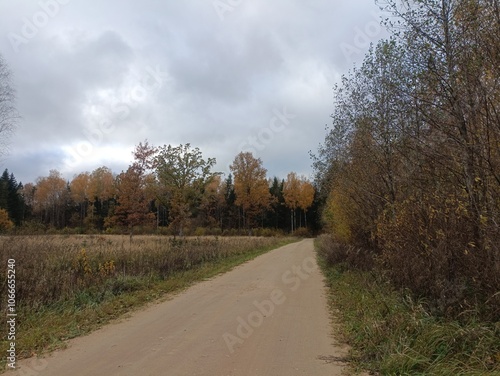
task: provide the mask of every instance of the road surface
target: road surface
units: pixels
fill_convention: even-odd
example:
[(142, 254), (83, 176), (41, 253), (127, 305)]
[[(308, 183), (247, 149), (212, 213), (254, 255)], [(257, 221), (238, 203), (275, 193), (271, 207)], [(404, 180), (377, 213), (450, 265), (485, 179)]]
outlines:
[(148, 307), (119, 322), (107, 326), (87, 336), (71, 340), (67, 349), (57, 351), (43, 359), (29, 359), (18, 362), (18, 369), (5, 375), (56, 376), (156, 376), (163, 375), (182, 376), (205, 375), (209, 376), (238, 375), (264, 376), (295, 375), (319, 376), (324, 375), (340, 375), (344, 364), (336, 360), (345, 355), (345, 350), (338, 346), (332, 336), (325, 289), (322, 276), (316, 264), (312, 239), (307, 239), (274, 250), (240, 266), (225, 274), (197, 284), (168, 300)]

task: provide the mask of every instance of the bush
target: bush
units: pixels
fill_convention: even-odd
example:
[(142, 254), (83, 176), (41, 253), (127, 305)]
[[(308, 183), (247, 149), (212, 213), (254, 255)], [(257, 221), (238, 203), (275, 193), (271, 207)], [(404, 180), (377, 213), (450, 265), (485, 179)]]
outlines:
[(361, 270), (366, 271), (371, 270), (374, 266), (374, 253), (362, 248), (356, 247), (336, 241), (333, 236), (325, 234), (318, 237), (317, 244), (319, 255), (325, 260), (329, 266), (337, 266), (344, 270)]
[(305, 238), (311, 237), (311, 233), (310, 233), (309, 229), (308, 229), (304, 227), (300, 227), (294, 231), (293, 236)]
[(80, 228), (72, 228), (66, 227), (61, 230), (60, 231), (61, 234), (66, 235), (76, 234), (80, 234), (82, 232), (79, 232)]
[(222, 235), (223, 236), (244, 236), (248, 235), (246, 230), (242, 229), (238, 229), (232, 228), (231, 229), (227, 229), (223, 230)]
[(205, 228), (201, 227), (197, 227), (194, 232), (193, 235), (196, 236), (203, 236), (207, 235), (207, 230)]
[(218, 236), (222, 235), (222, 229), (218, 227), (216, 227), (209, 229), (209, 230), (208, 234), (214, 236)]
[(396, 287), (410, 289), (415, 296), (426, 298), (434, 313), (451, 317), (460, 317), (467, 320), (468, 313), (480, 314), (483, 318), (496, 321), (500, 318), (500, 255), (498, 231), (484, 229), (483, 244), (476, 244), (475, 226), (464, 198), (450, 196), (444, 201), (434, 196), (426, 196), (419, 199), (409, 199), (395, 206), (394, 210), (385, 213), (379, 220), (377, 236), (383, 252), (379, 260), (382, 268)]
[(252, 231), (252, 236), (269, 237), (284, 236), (284, 234), (281, 230), (269, 228), (259, 228), (257, 229), (253, 229)]

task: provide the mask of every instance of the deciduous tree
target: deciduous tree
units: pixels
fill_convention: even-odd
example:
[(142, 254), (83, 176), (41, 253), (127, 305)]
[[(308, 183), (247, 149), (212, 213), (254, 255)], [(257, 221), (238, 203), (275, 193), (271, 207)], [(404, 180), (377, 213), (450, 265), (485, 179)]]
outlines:
[(116, 183), (117, 204), (111, 217), (106, 222), (107, 226), (112, 226), (116, 225), (128, 228), (131, 238), (135, 227), (143, 225), (151, 227), (154, 223), (154, 215), (150, 210), (151, 197), (148, 197), (145, 190), (145, 178), (143, 173), (143, 169), (139, 165), (134, 163), (128, 169), (117, 176)]
[(243, 210), (244, 226), (249, 229), (256, 224), (255, 219), (264, 212), (263, 211), (269, 207), (270, 201), (269, 185), (266, 176), (267, 171), (262, 165), (261, 159), (253, 157), (252, 153), (248, 152), (242, 152), (237, 155), (230, 168), (234, 176), (234, 186), (236, 198), (235, 204)]
[(308, 209), (312, 206), (314, 200), (315, 192), (315, 188), (305, 177), (301, 177), (300, 182), (300, 194), (299, 198), (298, 207), (303, 210), (305, 222), (305, 227), (307, 227), (307, 213)]
[(335, 103), (332, 126), (315, 162), (322, 193), (329, 192), (324, 218), (328, 221), (338, 240), (380, 253), (386, 273), (398, 287), (408, 287), (420, 297), (425, 296), (433, 306), (444, 314), (465, 317), (468, 312), (481, 312), (490, 318), (499, 318), (500, 235), (500, 172), (500, 87), (498, 81), (500, 62), (500, 45), (497, 36), (500, 30), (499, 1), (439, 0), (400, 1), (392, 0), (379, 0), (394, 17), (388, 17), (389, 28), (394, 37), (371, 48), (361, 67), (352, 70), (335, 90)]
[(296, 228), (296, 212), (298, 208), (303, 210), (305, 218), (305, 224), (307, 228), (307, 220), (306, 211), (312, 204), (314, 200), (315, 191), (314, 187), (304, 176), (298, 177), (294, 171), (288, 174), (283, 186), (283, 194), (286, 206), (291, 210), (291, 231), (293, 232)]
[(199, 148), (191, 148), (190, 144), (181, 145), (175, 147), (170, 145), (159, 147), (154, 161), (159, 187), (159, 198), (162, 203), (170, 208), (170, 212), (171, 224), (179, 235), (183, 235), (183, 228), (188, 224), (189, 218), (193, 215), (193, 210), (199, 206), (204, 191), (206, 187), (218, 173), (211, 171), (216, 162), (215, 158), (204, 159)]
[(71, 197), (74, 202), (79, 205), (80, 209), (80, 224), (82, 224), (86, 216), (87, 208), (89, 200), (89, 191), (90, 175), (87, 171), (79, 174), (74, 177), (70, 184)]
[(36, 184), (34, 198), (34, 205), (35, 209), (41, 216), (44, 222), (56, 227), (61, 227), (65, 225), (65, 207), (69, 199), (69, 195), (67, 182), (62, 177), (59, 171), (55, 170), (51, 170), (48, 177), (41, 177), (37, 179)]
[(14, 226), (14, 224), (10, 219), (8, 215), (8, 212), (4, 209), (0, 209), (0, 233), (6, 231), (10, 229)]
[(116, 193), (115, 188), (115, 178), (111, 170), (105, 165), (94, 170), (89, 176), (88, 189), (89, 206), (87, 219), (88, 225), (103, 229), (104, 223), (104, 219), (108, 216), (111, 202), (112, 203)]
[(296, 228), (296, 210), (299, 206), (300, 196), (300, 182), (295, 172), (292, 172), (287, 175), (287, 178), (284, 183), (283, 190), (283, 194), (286, 206), (290, 209), (291, 223), (291, 232), (293, 233)]

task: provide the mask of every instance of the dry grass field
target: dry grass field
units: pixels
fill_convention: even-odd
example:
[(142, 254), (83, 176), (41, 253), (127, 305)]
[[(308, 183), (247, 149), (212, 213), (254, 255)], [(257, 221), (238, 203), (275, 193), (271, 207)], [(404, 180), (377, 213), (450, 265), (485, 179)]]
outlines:
[[(194, 282), (228, 270), (234, 266), (278, 246), (291, 242), (291, 238), (263, 237), (196, 237), (176, 238), (164, 236), (136, 236), (131, 240), (129, 236), (121, 235), (41, 235), (37, 236), (0, 236), (0, 277), (4, 282), (7, 278), (8, 260), (15, 260), (17, 331), (17, 356), (25, 357), (47, 349), (60, 347), (64, 340), (88, 332), (131, 309), (163, 296), (167, 292), (178, 290)], [(7, 284), (3, 282), (0, 286), (0, 310), (4, 318), (7, 313)], [(7, 345), (6, 336), (7, 325), (0, 325), (0, 333), (2, 354)]]

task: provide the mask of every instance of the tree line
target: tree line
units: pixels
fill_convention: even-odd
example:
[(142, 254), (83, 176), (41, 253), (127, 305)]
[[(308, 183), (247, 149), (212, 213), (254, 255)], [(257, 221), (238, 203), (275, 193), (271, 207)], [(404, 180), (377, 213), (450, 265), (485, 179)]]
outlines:
[(327, 136), (314, 158), (317, 185), (324, 203), (323, 220), (341, 248), (363, 250), (349, 255), (359, 267), (371, 268), (374, 260), (396, 286), (410, 289), (417, 297), (424, 298), (430, 308), (445, 316), (465, 318), (478, 314), (496, 320), (500, 317), (500, 83), (500, 9), (498, 0), (437, 0), (401, 1), (377, 1), (389, 16), (384, 21), (392, 36), (371, 47), (361, 66), (353, 68), (334, 89), (335, 106)]
[[(116, 175), (108, 167), (100, 167), (91, 172), (83, 172), (76, 175), (69, 181), (65, 180), (57, 170), (51, 170), (48, 176), (40, 177), (34, 183), (18, 184), (14, 176), (6, 170), (0, 180), (0, 219), (0, 230), (6, 230), (16, 227), (32, 231), (43, 231), (48, 228), (59, 229), (74, 229), (79, 232), (100, 231), (133, 233), (138, 231), (149, 232), (159, 230), (176, 235), (213, 233), (217, 234), (230, 233), (251, 234), (254, 229), (272, 229), (284, 232), (293, 232), (301, 228), (305, 232), (317, 230), (315, 195), (316, 191), (309, 179), (292, 172), (285, 179), (269, 178), (260, 158), (256, 158), (250, 153), (239, 153), (230, 167), (231, 172), (225, 179), (222, 173), (213, 171), (216, 160), (212, 158), (204, 158), (200, 149), (187, 144), (175, 146), (167, 145), (156, 147), (145, 142), (137, 145), (134, 151), (134, 162), (124, 171)], [(307, 212), (312, 212), (308, 221)]]

